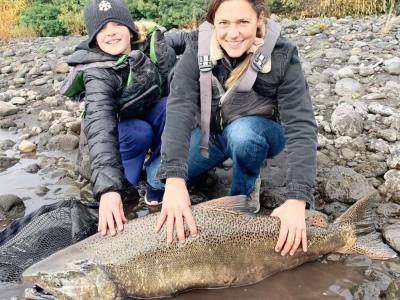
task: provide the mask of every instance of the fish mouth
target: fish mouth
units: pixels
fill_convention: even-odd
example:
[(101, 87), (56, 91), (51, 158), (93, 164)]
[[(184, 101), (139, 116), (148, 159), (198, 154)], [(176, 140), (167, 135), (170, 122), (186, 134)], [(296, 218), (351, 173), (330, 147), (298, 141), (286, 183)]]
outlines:
[[(78, 260), (80, 261), (71, 262), (55, 266), (49, 266), (47, 261), (40, 262), (27, 269), (22, 275), (22, 282), (33, 284), (39, 288), (40, 294), (44, 295), (44, 299), (115, 299), (118, 295), (116, 286), (110, 278), (109, 274), (100, 266), (95, 263), (88, 260)], [(49, 293), (52, 298), (47, 298)]]

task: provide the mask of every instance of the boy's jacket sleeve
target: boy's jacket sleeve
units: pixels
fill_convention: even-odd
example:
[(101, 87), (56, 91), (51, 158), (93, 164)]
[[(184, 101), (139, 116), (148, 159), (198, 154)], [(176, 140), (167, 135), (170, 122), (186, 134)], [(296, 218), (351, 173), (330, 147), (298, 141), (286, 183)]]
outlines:
[(125, 179), (119, 150), (117, 117), (118, 111), (117, 95), (121, 88), (122, 83), (119, 77), (110, 69), (93, 68), (85, 71), (84, 79), (86, 92), (85, 102), (86, 112), (84, 131), (87, 137), (91, 164), (91, 181), (93, 188), (93, 195), (98, 201), (102, 193), (110, 191), (122, 192), (124, 187)]

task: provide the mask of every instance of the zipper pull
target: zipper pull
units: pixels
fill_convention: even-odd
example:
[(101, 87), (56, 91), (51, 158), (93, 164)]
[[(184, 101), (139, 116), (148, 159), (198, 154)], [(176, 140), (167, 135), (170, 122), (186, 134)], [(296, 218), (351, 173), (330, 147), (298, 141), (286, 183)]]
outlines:
[(116, 64), (117, 66), (125, 62), (128, 57), (128, 54), (125, 54), (121, 56), (121, 58), (120, 56), (116, 62)]

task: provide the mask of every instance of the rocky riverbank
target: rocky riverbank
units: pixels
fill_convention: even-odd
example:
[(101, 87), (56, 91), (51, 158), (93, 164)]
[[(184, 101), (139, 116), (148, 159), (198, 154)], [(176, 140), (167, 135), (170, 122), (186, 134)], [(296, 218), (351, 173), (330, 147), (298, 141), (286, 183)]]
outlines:
[[(348, 18), (343, 19), (325, 18), (290, 21), (282, 20), (285, 35), (297, 44), (312, 97), (319, 130), (316, 199), (316, 208), (327, 214), (333, 219), (341, 214), (358, 199), (374, 190), (379, 192), (375, 208), (378, 229), (387, 243), (400, 252), (400, 17), (394, 20), (390, 32), (381, 34), (386, 18), (374, 16), (360, 19)], [(12, 41), (0, 47), (0, 220), (10, 219), (23, 215), (25, 207), (30, 211), (48, 201), (54, 201), (69, 197), (91, 199), (90, 188), (85, 180), (78, 176), (75, 168), (80, 129), (80, 103), (72, 101), (58, 94), (58, 90), (69, 69), (65, 63), (74, 46), (85, 37), (59, 37)], [(355, 299), (399, 299), (400, 262), (396, 260), (384, 263), (372, 262), (362, 256), (348, 257), (329, 255), (326, 260), (344, 260), (351, 265), (363, 265), (367, 270), (365, 274), (370, 281), (361, 285), (353, 291)], [(268, 162), (262, 172), (262, 184), (261, 195), (266, 207), (272, 208), (278, 204), (279, 198), (271, 202), (271, 192), (276, 194), (283, 191), (285, 183), (285, 152), (277, 158)], [(197, 198), (205, 194), (210, 197), (226, 194), (229, 189), (229, 178), (231, 162), (227, 161), (204, 180), (203, 185), (198, 187)]]

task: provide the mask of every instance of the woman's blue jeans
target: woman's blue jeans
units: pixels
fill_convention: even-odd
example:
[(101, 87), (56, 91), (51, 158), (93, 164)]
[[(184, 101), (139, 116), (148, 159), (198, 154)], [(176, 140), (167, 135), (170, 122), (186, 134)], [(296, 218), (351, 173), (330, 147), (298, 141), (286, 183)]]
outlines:
[(123, 120), (118, 124), (118, 128), (120, 152), (125, 175), (129, 182), (133, 185), (137, 185), (143, 167), (144, 161), (149, 149), (151, 149), (152, 155), (147, 162), (147, 164), (151, 163), (159, 155), (161, 144), (161, 136), (165, 125), (166, 105), (166, 97), (159, 100), (141, 119), (132, 118)]
[[(278, 123), (272, 120), (259, 116), (248, 116), (237, 119), (224, 128), (223, 133), (217, 135), (209, 141), (209, 158), (202, 157), (200, 153), (200, 144), (201, 132), (199, 127), (192, 131), (191, 138), (188, 161), (188, 174), (189, 182), (194, 178), (207, 171), (217, 166), (228, 158), (231, 158), (233, 162), (233, 169), (231, 191), (231, 195), (237, 195), (241, 194), (248, 195), (253, 191), (256, 178), (259, 176), (262, 164), (265, 159), (274, 157), (283, 150), (285, 143), (282, 126)], [(164, 189), (164, 184), (157, 179), (156, 175), (157, 169), (160, 163), (160, 155), (151, 162), (147, 169), (147, 178), (148, 182), (153, 188), (160, 189)]]

